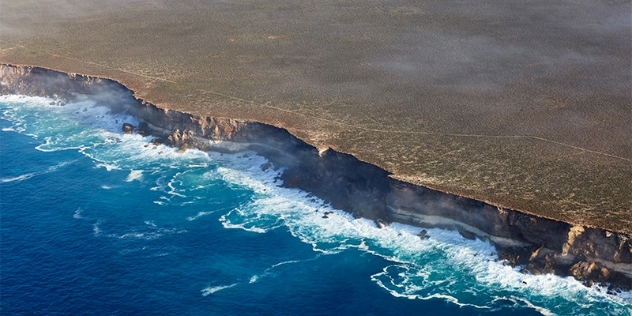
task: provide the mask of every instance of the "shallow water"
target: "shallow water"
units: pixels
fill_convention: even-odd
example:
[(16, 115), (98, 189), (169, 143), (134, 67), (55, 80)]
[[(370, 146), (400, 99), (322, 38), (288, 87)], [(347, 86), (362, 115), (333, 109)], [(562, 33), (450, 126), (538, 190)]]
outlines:
[(391, 315), (414, 314), (581, 315), (632, 315), (632, 294), (609, 295), (599, 287), (587, 288), (571, 278), (526, 275), (495, 261), (494, 248), (484, 241), (463, 239), (458, 233), (436, 229), (428, 230), (429, 240), (418, 239), (419, 228), (396, 224), (380, 230), (370, 220), (358, 219), (332, 208), (304, 191), (280, 188), (279, 170), (260, 168), (267, 161), (253, 153), (224, 154), (191, 150), (179, 155), (175, 149), (149, 144), (150, 139), (135, 135), (123, 135), (119, 128), (123, 122), (138, 124), (133, 117), (112, 114), (90, 102), (56, 106), (49, 99), (18, 96), (0, 97), (1, 155), (0, 183), (1, 201), (1, 314), (198, 314), (202, 315), (261, 314), (316, 314)]

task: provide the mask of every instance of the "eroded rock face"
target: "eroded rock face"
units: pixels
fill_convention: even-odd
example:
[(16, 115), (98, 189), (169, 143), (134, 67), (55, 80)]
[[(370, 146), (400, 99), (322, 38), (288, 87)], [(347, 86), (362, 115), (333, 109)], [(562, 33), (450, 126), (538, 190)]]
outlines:
[[(1, 80), (0, 94), (22, 94), (55, 97), (61, 100), (74, 101), (86, 95), (110, 106), (113, 111), (124, 111), (140, 119), (136, 133), (155, 136), (151, 143), (172, 145), (183, 151), (189, 148), (232, 151), (253, 150), (265, 157), (275, 166), (285, 167), (282, 177), (285, 186), (300, 188), (328, 201), (335, 207), (353, 213), (355, 217), (366, 217), (384, 225), (390, 222), (398, 222), (423, 227), (436, 227), (457, 230), (467, 237), (489, 240), (498, 250), (499, 258), (513, 265), (522, 265), (532, 273), (553, 273), (572, 276), (589, 284), (597, 282), (624, 289), (632, 289), (632, 241), (628, 234), (605, 231), (601, 229), (573, 225), (494, 206), (478, 201), (424, 188), (390, 178), (388, 172), (378, 167), (362, 162), (350, 155), (328, 150), (320, 151), (298, 139), (285, 130), (261, 123), (213, 117), (198, 117), (185, 113), (162, 109), (142, 100), (135, 99), (130, 91), (114, 81), (79, 75), (70, 75), (40, 68), (0, 65)], [(123, 132), (132, 132), (135, 127), (123, 125)], [(99, 98), (105, 90), (107, 97)]]
[(612, 288), (616, 288), (629, 289), (629, 278), (622, 273), (608, 268), (601, 263), (592, 261), (582, 261), (573, 265), (569, 270), (570, 274), (577, 279), (585, 282), (586, 285), (591, 286), (594, 284), (610, 284)]
[[(628, 235), (556, 221), (501, 208), (494, 207), (485, 203), (445, 194), (404, 183), (396, 183), (392, 188), (388, 200), (391, 218), (396, 221), (424, 227), (439, 227), (461, 231), (466, 236), (472, 234), (480, 238), (488, 240), (498, 248), (500, 258), (506, 260), (514, 266), (519, 265), (525, 266), (526, 270), (536, 274), (549, 273), (574, 276), (579, 280), (613, 284), (618, 287), (632, 289), (632, 243)], [(585, 272), (580, 268), (588, 264), (610, 271), (600, 274), (592, 270)]]
[(134, 126), (132, 124), (128, 123), (123, 123), (122, 127), (122, 131), (126, 134), (132, 134), (134, 131)]

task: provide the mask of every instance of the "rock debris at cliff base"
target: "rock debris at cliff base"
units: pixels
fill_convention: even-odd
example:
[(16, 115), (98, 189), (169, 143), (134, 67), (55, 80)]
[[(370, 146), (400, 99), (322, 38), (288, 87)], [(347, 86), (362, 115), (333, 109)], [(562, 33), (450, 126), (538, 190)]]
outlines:
[[(436, 227), (457, 230), (467, 237), (487, 239), (498, 248), (500, 257), (513, 265), (524, 265), (528, 271), (535, 273), (554, 273), (573, 276), (588, 283), (610, 284), (612, 288), (631, 289), (632, 245), (628, 234), (571, 224), (527, 214), (459, 196), (444, 193), (393, 179), (387, 171), (349, 155), (330, 150), (322, 151), (291, 135), (288, 131), (261, 123), (214, 117), (201, 117), (176, 111), (166, 111), (146, 102), (135, 99), (125, 87), (113, 81), (84, 76), (70, 76), (44, 69), (4, 65), (2, 93), (23, 93), (47, 96), (64, 95), (70, 99), (81, 98), (83, 94), (101, 95), (104, 104), (109, 104), (116, 111), (126, 111), (138, 117), (141, 122), (138, 127), (121, 125), (127, 131), (140, 130), (144, 133), (153, 135), (173, 146), (207, 150), (213, 148), (210, 140), (241, 144), (235, 148), (255, 150), (275, 164), (286, 168), (282, 177), (285, 186), (299, 188), (312, 193), (330, 202), (333, 206), (376, 221), (377, 225), (382, 226), (394, 221), (424, 227)], [(37, 86), (37, 75), (55, 79), (62, 85)]]

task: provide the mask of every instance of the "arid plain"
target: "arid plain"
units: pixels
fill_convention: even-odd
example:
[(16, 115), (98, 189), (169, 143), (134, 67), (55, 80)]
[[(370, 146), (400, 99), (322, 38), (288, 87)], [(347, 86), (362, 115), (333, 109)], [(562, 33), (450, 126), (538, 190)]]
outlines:
[(386, 169), (397, 179), (554, 219), (632, 234), (632, 6), (630, 1), (563, 0), (505, 1), (494, 0), (398, 1), (298, 1), (280, 0), (264, 1), (140, 1), (0, 0), (0, 62), (39, 66), (67, 72), (111, 78), (134, 90), (137, 96), (158, 106), (199, 115), (254, 120), (282, 127), (316, 147), (330, 147)]

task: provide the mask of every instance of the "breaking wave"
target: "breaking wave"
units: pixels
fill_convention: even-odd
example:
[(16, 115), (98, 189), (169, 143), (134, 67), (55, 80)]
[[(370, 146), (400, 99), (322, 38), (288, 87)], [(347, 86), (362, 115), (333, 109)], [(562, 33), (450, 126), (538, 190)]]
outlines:
[[(254, 153), (243, 154), (224, 154), (191, 150), (181, 153), (170, 147), (150, 145), (150, 138), (134, 135), (123, 135), (120, 130), (121, 122), (138, 123), (135, 118), (122, 114), (112, 114), (106, 109), (88, 101), (64, 106), (49, 105), (49, 99), (12, 96), (2, 96), (0, 101), (3, 105), (1, 118), (12, 122), (12, 127), (3, 129), (3, 133), (21, 132), (43, 141), (36, 149), (43, 151), (75, 150), (93, 160), (96, 168), (104, 168), (109, 172), (122, 172), (121, 182), (148, 184), (146, 190), (160, 195), (154, 202), (157, 207), (169, 208), (205, 205), (206, 209), (173, 214), (186, 222), (201, 222), (200, 218), (217, 214), (222, 227), (260, 234), (283, 230), (312, 247), (318, 256), (337, 254), (351, 249), (382, 258), (387, 262), (379, 272), (366, 276), (376, 286), (393, 296), (415, 300), (441, 300), (457, 306), (468, 306), (482, 312), (524, 308), (544, 314), (610, 314), (629, 315), (632, 302), (630, 293), (612, 295), (599, 286), (585, 287), (574, 279), (550, 275), (535, 275), (520, 273), (520, 267), (513, 268), (498, 260), (494, 247), (485, 241), (465, 239), (456, 232), (429, 228), (425, 240), (417, 236), (421, 228), (399, 224), (378, 228), (373, 221), (353, 218), (350, 214), (337, 209), (303, 191), (283, 188), (279, 179), (283, 169), (260, 167), (270, 163)], [(109, 232), (99, 220), (92, 224), (93, 236), (125, 240), (156, 240), (170, 234), (191, 233), (184, 229), (162, 227), (154, 221), (148, 221), (134, 230)], [(227, 208), (204, 204), (209, 196), (225, 194), (225, 190), (245, 199), (235, 207)], [(258, 283), (278, 266), (299, 262), (294, 259), (278, 263), (261, 273), (253, 274), (244, 284)], [(228, 285), (208, 286), (201, 290), (202, 297), (242, 284), (236, 281)], [(40, 174), (31, 172), (0, 179), (4, 183), (24, 181)], [(53, 172), (73, 162), (67, 162), (50, 167), (46, 172)], [(75, 218), (83, 218), (86, 211), (80, 208), (73, 213)], [(100, 184), (107, 191), (114, 191), (115, 184)], [(222, 186), (208, 184), (221, 182)]]

